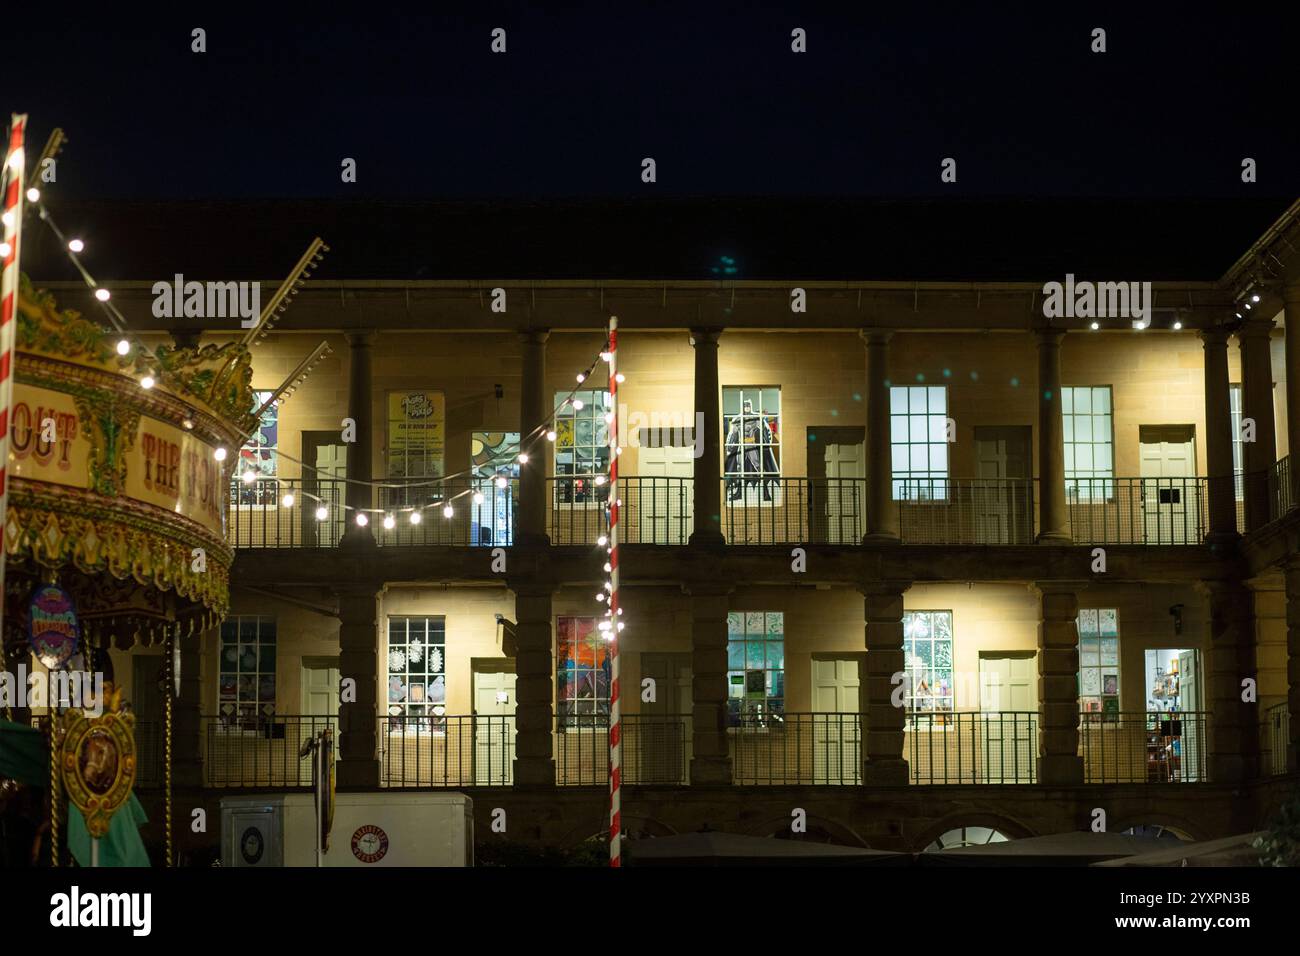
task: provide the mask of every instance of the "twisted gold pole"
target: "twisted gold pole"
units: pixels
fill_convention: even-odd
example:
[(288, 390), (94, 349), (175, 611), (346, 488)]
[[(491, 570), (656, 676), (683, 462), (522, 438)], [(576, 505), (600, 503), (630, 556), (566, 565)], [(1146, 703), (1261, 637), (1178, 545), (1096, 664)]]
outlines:
[(167, 642), (166, 650), (167, 658), (166, 670), (167, 680), (164, 697), (165, 765), (164, 770), (165, 856), (165, 865), (169, 868), (173, 867), (173, 818), (172, 795), (172, 751), (173, 699), (175, 691), (175, 680), (174, 667), (176, 647), (175, 643), (179, 638), (179, 633), (173, 633)]
[(59, 752), (59, 735), (57, 729), (57, 712), (51, 711), (48, 717), (49, 721), (50, 809), (50, 827), (51, 867), (59, 867), (59, 828), (61, 779), (60, 770), (61, 758)]

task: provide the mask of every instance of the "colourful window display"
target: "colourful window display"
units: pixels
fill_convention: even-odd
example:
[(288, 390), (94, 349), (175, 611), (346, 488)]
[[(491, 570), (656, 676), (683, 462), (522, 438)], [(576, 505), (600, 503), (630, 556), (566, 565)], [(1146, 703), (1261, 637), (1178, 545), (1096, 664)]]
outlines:
[(610, 668), (609, 645), (598, 628), (598, 619), (594, 617), (560, 617), (557, 622), (557, 716), (560, 729), (581, 728), (604, 728), (609, 707)]
[(483, 498), (481, 502), (474, 498), (470, 506), (472, 529), (471, 544), (479, 546), (510, 546), (513, 542), (513, 521), (518, 505), (520, 432), (473, 432), (471, 436), (471, 471), (475, 493)]
[(781, 483), (780, 389), (776, 387), (731, 386), (722, 388), (723, 406), (724, 468), (728, 502), (743, 502), (747, 505), (780, 504)]
[(222, 624), (220, 633), (218, 699), (218, 711), (229, 723), (255, 727), (259, 719), (274, 716), (276, 703), (276, 620), (269, 616), (236, 615), (227, 618)]
[[(554, 449), (557, 503), (568, 504), (582, 504), (603, 501), (607, 496), (607, 486), (594, 484), (593, 477), (607, 473), (609, 464), (609, 435), (606, 415), (610, 410), (608, 392), (594, 390), (579, 390), (557, 411), (555, 420), (556, 438)], [(558, 406), (568, 398), (568, 393), (556, 393), (554, 403)]]
[(1113, 609), (1081, 609), (1077, 621), (1079, 641), (1079, 694), (1081, 709), (1087, 713), (1109, 714), (1117, 718), (1119, 711), (1119, 675), (1120, 669), (1118, 623), (1118, 611)]
[[(278, 460), (278, 405), (273, 403), (262, 412), (258, 425), (240, 451), (238, 464), (232, 475), (231, 502), (243, 505), (275, 505), (279, 498), (276, 483), (272, 479), (277, 478)], [(272, 395), (272, 391), (254, 391), (253, 410), (260, 408)], [(253, 477), (251, 481), (246, 478), (251, 473)]]
[(784, 614), (780, 612), (745, 611), (728, 613), (728, 726), (766, 725), (769, 721), (780, 721), (784, 713)]
[(445, 730), (446, 678), (445, 617), (389, 617), (388, 622), (387, 667), (387, 691), (389, 723), (392, 728), (403, 727), (409, 730), (441, 732)]
[(953, 649), (953, 615), (952, 611), (921, 610), (904, 612), (905, 707), (909, 713), (951, 713), (954, 709)]

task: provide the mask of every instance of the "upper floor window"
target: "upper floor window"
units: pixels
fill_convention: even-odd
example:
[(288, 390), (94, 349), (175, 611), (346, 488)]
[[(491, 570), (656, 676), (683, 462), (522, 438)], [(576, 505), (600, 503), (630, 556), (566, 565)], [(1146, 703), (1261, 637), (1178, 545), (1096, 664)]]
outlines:
[(1101, 713), (1104, 719), (1117, 719), (1119, 711), (1119, 642), (1117, 609), (1081, 609), (1077, 621), (1079, 644), (1079, 693), (1081, 709), (1086, 713)]
[(949, 468), (947, 440), (948, 429), (947, 386), (907, 386), (890, 388), (890, 425), (893, 486), (893, 499), (898, 500), (946, 499)]
[(520, 440), (520, 432), (476, 432), (471, 433), (471, 471), (474, 494), (470, 504), (471, 526), (471, 544), (483, 546), (508, 546), (512, 544), (513, 516), (517, 512)]
[(1112, 398), (1110, 386), (1094, 386), (1072, 387), (1062, 387), (1061, 398), (1063, 425), (1064, 459), (1067, 494), (1074, 499), (1099, 499), (1112, 497), (1114, 493), (1114, 472)]
[(953, 649), (953, 612), (944, 610), (926, 611), (904, 611), (903, 620), (904, 634), (905, 706), (908, 713), (951, 713), (954, 709)]
[(579, 390), (569, 397), (568, 393), (555, 393), (555, 406), (561, 406), (555, 416), (556, 439), (554, 449), (557, 503), (594, 503), (605, 499), (608, 485), (595, 483), (594, 478), (608, 474), (610, 460), (608, 415), (611, 411), (608, 392), (601, 390)]
[(1230, 384), (1230, 407), (1232, 438), (1232, 455), (1235, 495), (1236, 500), (1240, 501), (1244, 499), (1244, 447), (1242, 437), (1242, 384)]
[(387, 650), (388, 712), (391, 727), (403, 726), (409, 729), (443, 731), (445, 726), (446, 678), (445, 643), (445, 617), (412, 617), (389, 617)]
[(784, 713), (784, 616), (782, 612), (762, 612), (751, 611), (728, 613), (728, 726), (764, 726), (772, 718), (780, 718)]
[(723, 405), (724, 475), (727, 480), (727, 499), (732, 502), (751, 495), (755, 500), (772, 501), (774, 492), (779, 492), (781, 470), (780, 387), (728, 386), (722, 389)]
[[(240, 450), (238, 464), (232, 477), (231, 496), (232, 503), (244, 505), (274, 505), (278, 499), (276, 484), (273, 480), (277, 475), (278, 459), (278, 404), (272, 403), (262, 411), (256, 427)], [(272, 396), (272, 391), (254, 391), (252, 411), (262, 407)]]
[(276, 696), (276, 622), (274, 617), (254, 615), (231, 615), (221, 624), (218, 675), (218, 711), (228, 725), (256, 728), (260, 718), (267, 718), (275, 714)]
[(598, 627), (598, 619), (594, 617), (561, 617), (557, 619), (556, 660), (557, 693), (556, 697), (558, 726), (562, 729), (573, 728), (605, 728), (609, 709), (611, 666), (608, 642)]

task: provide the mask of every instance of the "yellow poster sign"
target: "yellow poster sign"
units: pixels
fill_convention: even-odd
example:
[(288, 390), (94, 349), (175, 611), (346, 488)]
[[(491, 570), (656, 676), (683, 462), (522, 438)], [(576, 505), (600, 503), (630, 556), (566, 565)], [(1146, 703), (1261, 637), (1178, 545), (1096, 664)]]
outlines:
[(441, 391), (409, 390), (389, 392), (387, 410), (387, 456), (389, 477), (436, 477), (444, 474), (445, 437), (445, 397)]

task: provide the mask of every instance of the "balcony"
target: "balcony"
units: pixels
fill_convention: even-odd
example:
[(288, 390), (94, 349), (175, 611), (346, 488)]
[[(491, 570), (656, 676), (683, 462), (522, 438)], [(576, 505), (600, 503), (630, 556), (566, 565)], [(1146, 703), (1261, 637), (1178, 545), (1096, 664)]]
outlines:
[(211, 788), (252, 788), (289, 789), (310, 787), (312, 782), (311, 760), (299, 756), (303, 745), (326, 728), (334, 730), (337, 739), (338, 719), (326, 716), (245, 713), (200, 717), (201, 732), (204, 744), (204, 783)]
[(1261, 775), (1268, 776), (1282, 775), (1288, 773), (1288, 748), (1290, 740), (1291, 717), (1288, 704), (1284, 702), (1269, 707), (1265, 712), (1260, 725), (1260, 751)]
[(917, 713), (909, 715), (905, 731), (904, 753), (908, 760), (911, 783), (926, 785), (1031, 784), (1037, 782), (1038, 716), (1035, 712), (954, 712), (950, 713)]
[(1113, 714), (1083, 713), (1080, 728), (1080, 754), (1084, 760), (1084, 782), (1103, 784), (1128, 783), (1196, 783), (1208, 781), (1208, 714), (1203, 712), (1162, 713), (1124, 712)]

